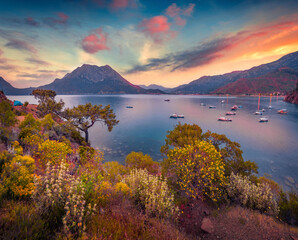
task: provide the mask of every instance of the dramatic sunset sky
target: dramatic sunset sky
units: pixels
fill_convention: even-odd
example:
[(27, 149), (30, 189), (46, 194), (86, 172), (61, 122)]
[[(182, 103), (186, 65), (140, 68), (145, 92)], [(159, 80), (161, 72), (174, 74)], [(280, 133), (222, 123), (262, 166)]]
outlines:
[(122, 75), (129, 81), (135, 84), (158, 84), (168, 87), (173, 87), (190, 82), (204, 75), (212, 75), (225, 73), (236, 70), (243, 70), (258, 65), (276, 60), (284, 55), (298, 50), (298, 0), (234, 0), (230, 1), (220, 0), (196, 0), (188, 1), (148, 0), (70, 0), (60, 1), (56, 0), (46, 1), (25, 0), (21, 1), (14, 0), (0, 1), (0, 75), (16, 87), (24, 87), (44, 85), (86, 63), (100, 66), (108, 64)]

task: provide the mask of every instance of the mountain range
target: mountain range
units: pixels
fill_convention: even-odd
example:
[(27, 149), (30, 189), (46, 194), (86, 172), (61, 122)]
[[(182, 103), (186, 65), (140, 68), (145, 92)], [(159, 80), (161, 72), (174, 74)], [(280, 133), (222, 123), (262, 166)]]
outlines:
[[(55, 79), (52, 83), (37, 87), (43, 89), (50, 89), (55, 91), (59, 94), (161, 94), (165, 93), (176, 94), (250, 94), (260, 93), (279, 92), (285, 93), (294, 88), (297, 81), (298, 61), (298, 51), (286, 55), (276, 61), (251, 68), (247, 70), (228, 73), (222, 75), (208, 76), (204, 76), (189, 83), (173, 88), (166, 88), (160, 85), (138, 86), (131, 83), (125, 79), (117, 72), (108, 65), (99, 67), (95, 65), (91, 65), (85, 64), (71, 72), (66, 74), (62, 79)], [(6, 95), (26, 95), (31, 93), (35, 88), (25, 88), (23, 89), (15, 88), (0, 76), (0, 90), (3, 90)]]

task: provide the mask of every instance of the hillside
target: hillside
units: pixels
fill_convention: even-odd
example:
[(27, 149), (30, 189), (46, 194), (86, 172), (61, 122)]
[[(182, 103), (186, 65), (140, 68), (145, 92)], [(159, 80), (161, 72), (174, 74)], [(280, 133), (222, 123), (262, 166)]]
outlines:
[(295, 104), (298, 104), (298, 81), (296, 84), (296, 89), (294, 90), (285, 97), (285, 101), (288, 102)]
[(151, 84), (147, 86), (145, 85), (138, 85), (141, 87), (145, 89), (156, 89), (160, 90), (164, 92), (168, 92), (171, 91), (171, 88), (167, 88), (160, 85), (155, 84)]
[(26, 95), (31, 93), (34, 88), (27, 88), (21, 89), (13, 87), (13, 86), (1, 77), (0, 78), (0, 90), (1, 90), (7, 95)]
[(241, 78), (234, 82), (226, 85), (212, 92), (212, 93), (223, 94), (231, 94), (235, 95), (240, 94), (259, 94), (257, 93), (268, 94), (274, 92), (286, 93), (290, 91), (294, 88), (296, 83), (298, 80), (298, 71), (293, 69), (285, 68), (281, 68), (268, 73), (263, 75), (259, 77), (251, 78)]
[(162, 93), (158, 90), (146, 90), (138, 86), (132, 84), (124, 78), (118, 73), (109, 66), (107, 65), (99, 67), (95, 65), (84, 64), (80, 67), (76, 68), (73, 72), (67, 74), (61, 79), (55, 79), (55, 81), (50, 84), (38, 87), (44, 89), (50, 89), (55, 91), (59, 94), (119, 94), (124, 93), (128, 94), (147, 93)]
[(298, 51), (284, 56), (278, 60), (270, 63), (251, 68), (252, 69), (241, 71), (236, 71), (228, 73), (222, 75), (208, 76), (204, 76), (187, 84), (183, 86), (179, 86), (173, 89), (170, 93), (183, 94), (209, 94), (222, 87), (243, 78), (253, 78), (262, 76), (273, 71), (284, 67), (288, 67), (298, 71)]

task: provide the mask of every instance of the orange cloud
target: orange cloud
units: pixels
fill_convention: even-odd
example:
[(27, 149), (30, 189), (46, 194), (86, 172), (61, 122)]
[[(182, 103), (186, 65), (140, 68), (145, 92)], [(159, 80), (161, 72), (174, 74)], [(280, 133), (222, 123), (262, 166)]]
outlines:
[(93, 54), (99, 51), (103, 50), (107, 50), (109, 49), (107, 46), (107, 35), (103, 32), (101, 28), (98, 28), (91, 34), (85, 37), (82, 41), (82, 47), (85, 52)]

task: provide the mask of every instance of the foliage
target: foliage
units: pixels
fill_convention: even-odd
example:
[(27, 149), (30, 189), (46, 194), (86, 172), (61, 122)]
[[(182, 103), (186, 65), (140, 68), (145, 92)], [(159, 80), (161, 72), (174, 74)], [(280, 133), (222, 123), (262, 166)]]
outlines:
[(45, 130), (50, 131), (51, 129), (52, 131), (55, 123), (55, 121), (53, 119), (51, 114), (47, 114), (47, 116), (46, 114), (42, 120), (41, 118), (41, 125), (44, 129)]
[(84, 165), (86, 163), (89, 161), (99, 159), (101, 162), (103, 158), (103, 157), (101, 152), (97, 151), (93, 148), (88, 146), (79, 146), (79, 151), (80, 163)]
[(43, 117), (48, 114), (51, 113), (57, 114), (58, 115), (60, 114), (62, 109), (64, 106), (64, 102), (61, 100), (58, 102), (55, 101), (56, 92), (52, 90), (35, 89), (32, 93), (36, 99), (38, 99), (39, 104), (37, 108), (40, 112), (40, 116)]
[(104, 173), (105, 173), (104, 175), (107, 180), (113, 183), (119, 182), (121, 179), (123, 175), (127, 173), (127, 168), (123, 165), (118, 162), (114, 161), (110, 161), (112, 162), (105, 162), (103, 165)]
[(165, 155), (167, 154), (168, 150), (172, 147), (184, 147), (184, 146), (193, 144), (194, 142), (202, 139), (202, 130), (198, 125), (194, 124), (190, 125), (185, 123), (186, 124), (181, 125), (180, 121), (172, 131), (168, 131), (168, 133), (166, 136), (165, 145), (161, 147), (161, 153)]
[(104, 107), (101, 105), (93, 105), (90, 103), (88, 103), (84, 105), (79, 105), (70, 109), (69, 108), (64, 111), (63, 116), (68, 120), (77, 128), (85, 133), (85, 139), (86, 143), (88, 143), (89, 137), (88, 133), (88, 129), (93, 126), (95, 122), (99, 121), (107, 125), (109, 131), (111, 131), (114, 126), (119, 122), (116, 118), (115, 114), (114, 114), (112, 109), (110, 109), (110, 105), (108, 105)]
[(250, 176), (251, 174), (259, 172), (256, 163), (249, 161), (244, 161), (240, 147), (239, 143), (232, 141), (224, 135), (213, 133), (209, 131), (203, 133), (201, 128), (197, 125), (183, 124), (182, 126), (179, 122), (172, 131), (168, 131), (168, 135), (166, 137), (166, 144), (161, 147), (161, 153), (166, 156), (169, 150), (174, 147), (178, 147), (182, 148), (185, 146), (193, 144), (198, 141), (210, 141), (221, 154), (222, 157), (225, 164), (225, 175), (228, 176), (232, 173), (230, 172), (238, 173), (242, 175)]
[(13, 126), (17, 121), (15, 114), (14, 114), (12, 105), (7, 101), (4, 101), (4, 100), (0, 102), (0, 127), (3, 128), (11, 126)]
[(168, 167), (164, 169), (164, 173), (169, 177), (172, 184), (177, 186), (178, 190), (185, 192), (188, 197), (196, 199), (197, 198), (203, 199), (204, 198), (208, 198), (215, 202), (219, 200), (222, 196), (225, 184), (226, 184), (226, 178), (224, 175), (224, 167), (225, 167), (220, 154), (210, 142), (200, 141), (201, 142), (196, 142), (192, 145), (188, 145), (181, 148), (177, 147), (168, 151), (167, 156), (168, 157), (165, 161)]
[(5, 164), (8, 164), (13, 159), (14, 155), (15, 154), (10, 153), (7, 151), (4, 151), (0, 152), (0, 176), (4, 168)]
[(156, 174), (157, 174), (159, 169), (159, 165), (158, 162), (154, 162), (150, 156), (146, 154), (145, 156), (142, 152), (132, 152), (126, 156), (125, 165), (130, 169), (136, 168), (147, 169), (149, 173)]
[(24, 121), (21, 122), (19, 128), (20, 126), (20, 129), (28, 128), (33, 129), (37, 131), (40, 131), (41, 129), (40, 127), (41, 125), (39, 120), (35, 119), (31, 113), (30, 113), (26, 115)]
[(33, 193), (34, 189), (34, 182), (33, 184), (34, 177), (35, 163), (34, 159), (28, 156), (22, 156), (18, 155), (11, 160), (11, 162), (5, 164), (1, 177), (5, 188), (8, 194), (16, 198), (28, 197)]
[(39, 154), (41, 164), (45, 167), (48, 162), (52, 165), (59, 165), (63, 159), (65, 160), (67, 155), (71, 153), (72, 153), (72, 148), (71, 150), (70, 146), (63, 142), (59, 142), (54, 140), (46, 140), (39, 145), (38, 150), (38, 156)]
[(71, 175), (64, 161), (63, 160), (59, 166), (51, 166), (48, 162), (45, 175), (35, 179), (35, 184), (36, 188), (33, 197), (38, 207), (39, 211), (44, 217), (48, 219), (50, 224), (55, 228), (59, 227), (63, 223), (65, 233), (67, 234), (71, 233), (75, 237), (82, 235), (88, 217), (91, 213), (91, 209), (95, 207), (91, 205), (87, 206), (84, 197), (84, 187), (83, 187), (80, 179)]
[(23, 155), (23, 149), (21, 145), (20, 145), (18, 141), (14, 141), (12, 145), (13, 150), (16, 155)]
[(251, 161), (244, 161), (242, 154), (243, 153), (241, 149), (240, 148), (240, 144), (232, 141), (224, 135), (222, 134), (213, 133), (209, 131), (207, 131), (207, 132), (203, 134), (203, 139), (206, 141), (210, 141), (221, 154), (224, 162), (225, 164), (225, 172), (226, 176), (228, 176), (233, 172), (236, 174), (240, 174), (244, 176), (249, 176), (254, 173), (258, 173), (258, 167), (256, 163)]
[(7, 101), (4, 100), (0, 102), (0, 141), (3, 141), (7, 145), (11, 138), (11, 130), (8, 128), (11, 126), (15, 125), (17, 122), (16, 115), (14, 114), (12, 105)]
[(21, 130), (19, 134), (19, 138), (25, 150), (29, 151), (29, 149), (32, 144), (32, 143), (31, 139), (35, 139), (38, 138), (37, 142), (40, 142), (40, 136), (39, 131), (41, 130), (40, 125), (41, 125), (39, 120), (36, 120), (31, 113), (26, 115), (24, 120), (19, 126)]
[(29, 102), (27, 101), (25, 101), (23, 106), (26, 107), (28, 106)]
[(247, 176), (235, 175), (233, 172), (230, 177), (230, 180), (227, 186), (227, 191), (230, 198), (235, 201), (240, 203), (245, 206), (252, 209), (256, 209), (269, 214), (273, 215), (277, 215), (279, 210), (276, 202), (273, 195), (272, 191), (267, 183), (255, 184), (250, 181)]
[(278, 202), (279, 210), (280, 208), (279, 214), (279, 218), (288, 223), (292, 225), (298, 225), (298, 196), (297, 192), (293, 191), (285, 193), (286, 192), (281, 191), (280, 193), (280, 197)]
[(163, 179), (157, 176), (149, 174), (146, 169), (133, 169), (129, 175), (125, 176), (122, 182), (128, 185), (132, 192), (133, 198), (136, 204), (143, 208), (144, 208), (146, 214), (150, 216), (163, 217), (167, 218), (178, 214), (178, 208), (175, 207), (174, 202), (174, 196), (171, 192), (167, 184), (167, 179)]

